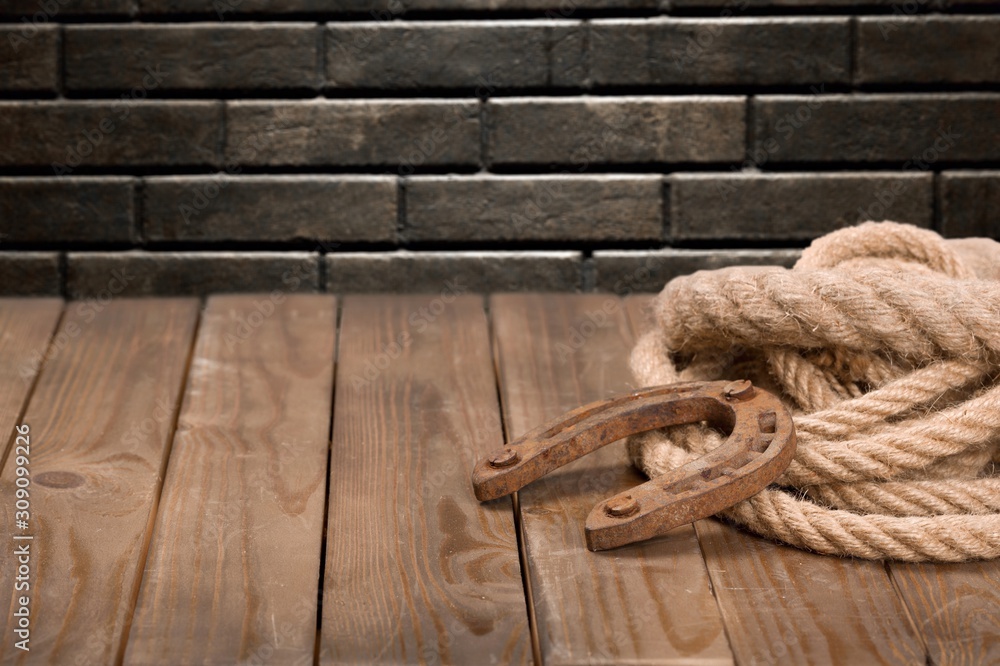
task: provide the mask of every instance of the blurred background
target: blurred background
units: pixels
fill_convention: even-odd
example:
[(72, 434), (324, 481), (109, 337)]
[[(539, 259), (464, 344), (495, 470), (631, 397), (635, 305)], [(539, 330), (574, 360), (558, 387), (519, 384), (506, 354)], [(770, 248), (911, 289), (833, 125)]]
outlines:
[(991, 1), (735, 0), (284, 0), (4, 0), (0, 10), (0, 290), (5, 294), (55, 294), (74, 298), (240, 291), (656, 291), (673, 275), (736, 263), (792, 263), (811, 238), (867, 219), (909, 222), (951, 236), (998, 236), (1000, 200), (1000, 2)]

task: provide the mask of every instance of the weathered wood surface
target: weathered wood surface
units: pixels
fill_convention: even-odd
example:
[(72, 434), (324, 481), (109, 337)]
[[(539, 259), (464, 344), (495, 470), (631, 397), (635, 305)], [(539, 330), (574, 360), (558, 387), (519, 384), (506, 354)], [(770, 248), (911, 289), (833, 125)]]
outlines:
[[(808, 663), (813, 664), (923, 664), (925, 657), (922, 645), (907, 616), (882, 563), (820, 556), (766, 541), (715, 520), (703, 520), (695, 525), (732, 647), (739, 663), (756, 664)], [(627, 297), (627, 309), (638, 333), (648, 328), (647, 296)]]
[[(50, 342), (63, 308), (63, 300), (55, 298), (2, 298), (0, 302), (0, 439), (0, 470), (3, 466), (14, 436), (14, 428), (23, 414), (26, 402), (49, 347)], [(53, 352), (58, 353), (54, 347)]]
[[(30, 653), (14, 651), (10, 613), (6, 613), (0, 663), (114, 664), (120, 657), (138, 589), (168, 449), (198, 315), (198, 302), (192, 299), (118, 300), (97, 309), (69, 306), (55, 338), (66, 333), (67, 343), (45, 361), (24, 420), (31, 428), (31, 515), (33, 542), (31, 602), (32, 626)], [(0, 504), (4, 526), (13, 524), (13, 468), (8, 463), (0, 481)], [(6, 543), (0, 565), (0, 585), (5, 597), (13, 587), (13, 568)]]
[[(10, 547), (0, 549), (0, 598), (6, 611), (0, 663), (114, 664), (193, 663), (528, 663), (533, 654), (510, 500), (478, 504), (468, 479), (476, 459), (501, 444), (505, 425), (510, 439), (570, 408), (631, 388), (626, 358), (644, 322), (645, 296), (496, 295), (490, 300), (493, 340), (480, 297), (386, 296), (348, 298), (343, 314), (328, 495), (324, 493), (334, 372), (335, 306), (332, 296), (292, 296), (266, 317), (249, 316), (266, 295), (211, 298), (193, 355), (199, 303), (190, 299), (118, 300), (100, 307), (51, 299), (0, 299), (0, 428), (9, 446), (17, 422), (31, 425), (32, 638), (30, 655), (12, 648), (13, 561)], [(974, 664), (1000, 662), (1000, 566), (991, 562), (956, 565), (880, 564), (820, 557), (759, 539), (712, 519), (650, 542), (600, 554), (585, 550), (584, 518), (599, 500), (642, 481), (617, 443), (530, 486), (520, 493), (524, 551), (544, 663), (782, 664), (890, 663)], [(0, 516), (6, 535), (14, 524), (13, 467), (9, 458), (0, 475)], [(324, 577), (320, 582), (321, 540), (328, 543)], [(184, 396), (175, 442), (169, 445)]]
[(316, 620), (326, 484), (328, 440), (333, 387), (336, 310), (334, 297), (322, 295), (289, 295), (275, 303), (269, 296), (215, 296), (208, 301), (197, 341), (134, 620), (124, 660), (126, 664), (295, 664), (312, 663), (316, 636)]
[(487, 324), (481, 297), (390, 296), (349, 296), (343, 301), (330, 475), (330, 493), (320, 663), (527, 663), (532, 657), (510, 500), (479, 504), (472, 495), (470, 474), (477, 458), (503, 443)]
[(940, 665), (1000, 664), (1000, 561), (985, 561), (957, 564), (917, 564), (891, 563), (889, 570), (929, 651), (929, 663)]
[[(584, 520), (596, 503), (643, 480), (629, 463), (622, 441), (581, 459), (519, 492), (527, 559), (532, 582), (541, 650), (546, 664), (646, 663), (651, 664), (723, 664), (732, 662), (717, 605), (711, 593), (706, 569), (692, 528), (686, 525), (655, 541), (596, 554), (585, 549)], [(620, 298), (604, 295), (552, 295), (497, 295), (490, 300), (503, 407), (511, 440), (572, 408), (631, 388), (627, 359), (634, 338)]]

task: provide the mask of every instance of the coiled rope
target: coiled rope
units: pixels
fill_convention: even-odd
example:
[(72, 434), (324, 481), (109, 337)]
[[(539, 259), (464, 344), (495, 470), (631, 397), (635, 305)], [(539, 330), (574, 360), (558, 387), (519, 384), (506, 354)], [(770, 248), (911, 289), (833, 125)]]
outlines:
[[(793, 268), (741, 267), (699, 272), (670, 281), (653, 303), (654, 327), (634, 348), (630, 363), (639, 383), (646, 386), (685, 381), (747, 378), (781, 396), (793, 412), (798, 440), (796, 458), (777, 484), (721, 514), (757, 534), (820, 553), (874, 559), (949, 562), (1000, 557), (1000, 479), (995, 474), (1000, 445), (1000, 244), (985, 239), (946, 241), (933, 232), (904, 224), (868, 223), (835, 232), (813, 242)], [(652, 431), (630, 438), (629, 451), (638, 467), (654, 478), (719, 446), (723, 435), (700, 424)]]

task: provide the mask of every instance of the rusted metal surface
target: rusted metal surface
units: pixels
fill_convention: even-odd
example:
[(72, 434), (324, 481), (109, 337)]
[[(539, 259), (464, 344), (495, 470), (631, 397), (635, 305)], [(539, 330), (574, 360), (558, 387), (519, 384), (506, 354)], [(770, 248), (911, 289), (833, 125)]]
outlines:
[(623, 396), (582, 406), (532, 431), (480, 461), (472, 473), (475, 496), (483, 502), (512, 493), (544, 475), (606, 445), (633, 434), (672, 425), (703, 422), (729, 435), (721, 446), (702, 457), (597, 505), (588, 517), (585, 526), (588, 547), (592, 550), (603, 550), (651, 538), (683, 524), (710, 516), (758, 493), (784, 472), (795, 454), (795, 436), (791, 416), (778, 398), (744, 380), (733, 382), (698, 382), (646, 388)]

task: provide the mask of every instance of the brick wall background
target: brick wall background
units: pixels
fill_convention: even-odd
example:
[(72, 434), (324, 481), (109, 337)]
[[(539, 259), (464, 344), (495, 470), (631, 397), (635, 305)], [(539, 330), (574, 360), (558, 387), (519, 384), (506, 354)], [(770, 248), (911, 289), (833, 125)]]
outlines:
[(1000, 0), (285, 0), (5, 0), (0, 9), (0, 291), (9, 294), (153, 294), (245, 290), (408, 291), (444, 289), (449, 281), (470, 290), (658, 290), (672, 275), (733, 263), (791, 263), (810, 238), (865, 219), (907, 221), (953, 236), (998, 236), (1000, 221)]

